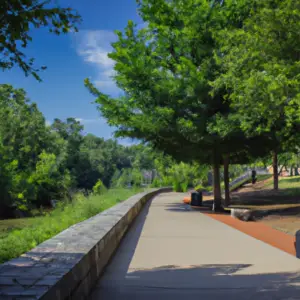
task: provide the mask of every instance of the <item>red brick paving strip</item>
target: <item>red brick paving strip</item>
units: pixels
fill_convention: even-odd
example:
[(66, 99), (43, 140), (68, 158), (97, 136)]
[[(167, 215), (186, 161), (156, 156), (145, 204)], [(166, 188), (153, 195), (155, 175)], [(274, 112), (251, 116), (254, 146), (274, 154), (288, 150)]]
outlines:
[(272, 228), (266, 225), (261, 223), (251, 222), (244, 222), (234, 218), (228, 215), (216, 214), (202, 212), (206, 215), (214, 219), (224, 223), (240, 231), (253, 237), (290, 254), (296, 257), (295, 242), (295, 237), (282, 232)]

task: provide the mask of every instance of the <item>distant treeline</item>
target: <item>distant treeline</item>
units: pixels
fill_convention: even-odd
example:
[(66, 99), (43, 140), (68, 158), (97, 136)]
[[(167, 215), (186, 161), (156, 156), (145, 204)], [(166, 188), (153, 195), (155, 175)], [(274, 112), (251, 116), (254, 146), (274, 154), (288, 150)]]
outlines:
[[(124, 146), (112, 139), (106, 140), (91, 134), (83, 135), (84, 126), (74, 118), (63, 120), (55, 119), (51, 125), (47, 125), (45, 118), (38, 108), (36, 104), (29, 101), (24, 90), (16, 89), (9, 85), (0, 85), (0, 203), (1, 217), (10, 217), (16, 210), (27, 211), (32, 208), (49, 205), (51, 199), (69, 199), (73, 193), (79, 190), (91, 190), (99, 180), (107, 187), (111, 186), (113, 180), (115, 184), (122, 184), (122, 177), (119, 181), (123, 169), (150, 170), (154, 168), (153, 152), (148, 148), (142, 145)], [(123, 177), (124, 185), (128, 182)], [(136, 175), (139, 179), (142, 176)]]

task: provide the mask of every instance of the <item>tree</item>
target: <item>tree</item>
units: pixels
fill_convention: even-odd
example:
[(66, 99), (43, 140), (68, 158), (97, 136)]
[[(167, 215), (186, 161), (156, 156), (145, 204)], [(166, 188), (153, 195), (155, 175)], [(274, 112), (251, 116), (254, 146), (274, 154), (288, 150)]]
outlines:
[(36, 79), (40, 80), (38, 73), (39, 69), (34, 66), (34, 58), (27, 58), (26, 54), (23, 51), (32, 40), (30, 33), (31, 27), (38, 28), (49, 26), (49, 31), (58, 35), (73, 30), (78, 31), (76, 26), (80, 21), (80, 17), (77, 12), (70, 8), (61, 8), (54, 1), (48, 0), (44, 1), (36, 0), (2, 0), (0, 4), (0, 68), (5, 69), (9, 69), (16, 65), (20, 67), (24, 72), (26, 76), (32, 74)]
[(218, 115), (230, 115), (230, 106), (224, 97), (226, 90), (220, 89), (212, 95), (211, 83), (216, 78), (219, 68), (216, 63), (214, 53), (216, 46), (216, 33), (223, 28), (241, 27), (240, 22), (251, 8), (250, 1), (243, 1), (238, 4), (232, 1), (213, 1), (201, 0), (180, 2), (182, 1), (147, 0), (138, 2), (140, 14), (144, 21), (148, 23), (148, 27), (137, 31), (133, 22), (129, 21), (124, 33), (117, 31), (118, 41), (113, 44), (114, 51), (108, 56), (116, 62), (115, 68), (116, 74), (115, 79), (119, 87), (124, 90), (125, 95), (117, 99), (113, 99), (99, 91), (87, 80), (85, 82), (91, 93), (96, 96), (102, 115), (107, 118), (110, 124), (117, 127), (116, 135), (137, 138), (149, 143), (180, 161), (196, 161), (201, 164), (208, 164), (213, 165), (215, 209), (221, 209), (220, 167), (223, 163), (223, 155), (229, 154), (233, 157), (238, 157), (237, 153), (244, 152), (240, 137), (244, 134), (240, 131), (235, 135), (236, 127), (228, 137), (221, 136), (213, 129)]
[(37, 206), (42, 205), (49, 205), (51, 200), (58, 197), (61, 199), (66, 198), (68, 189), (71, 185), (71, 177), (68, 169), (61, 169), (61, 161), (52, 153), (47, 153), (44, 151), (39, 155), (39, 159), (36, 165), (35, 170), (31, 175), (28, 180), (29, 184), (34, 186), (35, 190), (34, 198), (38, 199)]
[[(61, 188), (61, 183), (58, 178), (64, 178), (65, 171), (59, 167), (65, 158), (64, 152), (65, 146), (63, 141), (45, 125), (45, 118), (38, 109), (35, 103), (32, 103), (27, 99), (25, 91), (21, 89), (15, 89), (9, 85), (0, 85), (0, 158), (1, 174), (0, 181), (1, 201), (0, 205), (1, 209), (5, 211), (7, 207), (15, 207), (23, 210), (38, 202), (46, 195), (42, 191), (47, 183), (47, 191), (49, 195), (56, 194), (65, 192)], [(47, 178), (50, 176), (48, 170), (53, 167), (60, 169), (52, 173), (53, 178)], [(49, 181), (55, 181), (49, 190)], [(48, 174), (43, 176), (44, 171)], [(60, 177), (56, 173), (60, 172)]]
[(77, 177), (77, 169), (79, 166), (79, 159), (80, 154), (79, 150), (81, 145), (83, 141), (82, 131), (84, 127), (74, 118), (67, 118), (66, 123), (59, 119), (55, 119), (51, 126), (51, 130), (55, 132), (62, 138), (66, 141), (67, 145), (67, 154), (65, 162), (64, 167), (70, 170), (72, 178), (76, 181)]
[(300, 125), (299, 70), (299, 45), (300, 7), (298, 2), (289, 0), (281, 1), (266, 0), (268, 1), (253, 1), (254, 7), (241, 28), (235, 28), (231, 30), (225, 28), (217, 33), (217, 38), (221, 51), (215, 53), (216, 59), (222, 69), (221, 75), (214, 81), (213, 86), (218, 89), (226, 87), (231, 105), (235, 112), (231, 117), (239, 121), (240, 127), (249, 136), (261, 135), (271, 140), (273, 148), (274, 189), (278, 189), (277, 157), (279, 153), (295, 147), (299, 140)]

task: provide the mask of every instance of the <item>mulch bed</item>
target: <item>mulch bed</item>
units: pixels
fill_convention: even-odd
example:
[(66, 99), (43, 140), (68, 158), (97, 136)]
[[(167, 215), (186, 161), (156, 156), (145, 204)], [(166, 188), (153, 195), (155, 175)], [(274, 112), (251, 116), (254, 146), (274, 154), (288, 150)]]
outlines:
[(257, 222), (244, 222), (237, 219), (233, 218), (229, 215), (223, 214), (219, 214), (208, 212), (203, 211), (204, 214), (214, 219), (232, 227), (240, 231), (266, 243), (281, 250), (286, 252), (296, 257), (295, 241), (295, 237), (285, 233), (272, 228), (264, 224)]

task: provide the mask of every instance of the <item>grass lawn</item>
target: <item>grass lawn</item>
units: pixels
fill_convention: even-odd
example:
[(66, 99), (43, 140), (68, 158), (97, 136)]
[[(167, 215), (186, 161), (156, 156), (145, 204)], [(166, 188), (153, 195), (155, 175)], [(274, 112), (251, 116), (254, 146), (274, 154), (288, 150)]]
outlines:
[(11, 232), (14, 230), (19, 230), (33, 225), (43, 218), (44, 217), (34, 217), (32, 218), (28, 218), (12, 219), (0, 220), (0, 239), (4, 238), (5, 237)]
[(273, 209), (291, 207), (300, 205), (300, 176), (295, 177), (285, 177), (279, 178), (279, 190), (274, 192), (273, 187), (273, 180), (272, 178), (259, 182), (254, 185), (250, 184), (247, 184), (236, 192), (232, 193), (232, 207), (239, 206), (237, 207), (250, 208), (256, 209), (263, 208)]
[(77, 223), (85, 220), (103, 211), (141, 191), (136, 189), (113, 189), (102, 195), (94, 195), (87, 198), (81, 196), (79, 197), (71, 203), (62, 205), (53, 210), (43, 217), (39, 217), (19, 219), (0, 220), (0, 263), (2, 263), (13, 258), (17, 257), (33, 248), (44, 241), (54, 236), (60, 232)]
[[(281, 194), (283, 194), (289, 196), (300, 196), (300, 176), (295, 176), (293, 177), (283, 177), (279, 179), (279, 186)], [(266, 188), (272, 188), (273, 184), (272, 182), (269, 182)]]

